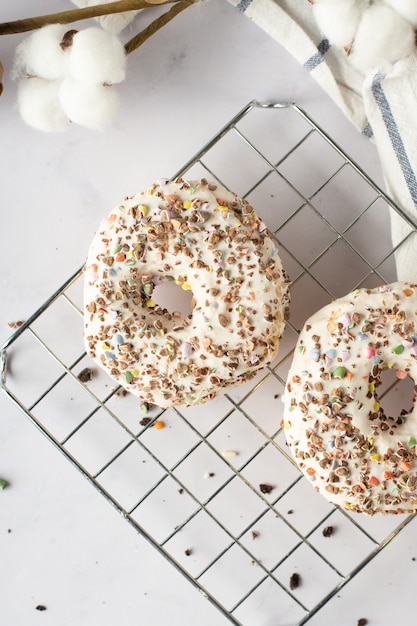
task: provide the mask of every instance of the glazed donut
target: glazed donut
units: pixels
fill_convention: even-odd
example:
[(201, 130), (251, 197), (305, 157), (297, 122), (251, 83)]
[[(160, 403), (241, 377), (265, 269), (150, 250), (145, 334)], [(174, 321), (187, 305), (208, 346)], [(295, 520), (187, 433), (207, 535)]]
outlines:
[[(289, 447), (297, 464), (316, 489), (330, 501), (352, 511), (368, 513), (408, 513), (417, 510), (417, 407), (415, 402), (417, 373), (417, 285), (399, 282), (382, 287), (356, 290), (324, 307), (307, 321), (300, 335), (288, 376), (284, 398), (284, 429)], [(392, 369), (398, 379), (411, 378), (414, 383), (413, 406), (395, 416), (386, 415), (377, 393), (386, 369)]]
[[(248, 203), (223, 187), (205, 180), (186, 182), (180, 178), (172, 182), (163, 180), (129, 198), (113, 210), (101, 225), (90, 246), (85, 267), (84, 297), (85, 343), (88, 355), (126, 389), (139, 397), (144, 402), (164, 408), (179, 405), (192, 405), (212, 398), (253, 377), (256, 371), (268, 365), (276, 355), (288, 312), (288, 279), (283, 269), (276, 244), (265, 226)], [(155, 286), (163, 279), (172, 281), (193, 295), (191, 314), (184, 320), (180, 313), (162, 308), (153, 298)]]

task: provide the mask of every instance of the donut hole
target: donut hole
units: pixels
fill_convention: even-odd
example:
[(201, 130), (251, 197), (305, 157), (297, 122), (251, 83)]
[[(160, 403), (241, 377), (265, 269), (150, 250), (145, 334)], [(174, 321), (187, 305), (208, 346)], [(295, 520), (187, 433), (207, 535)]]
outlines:
[(409, 375), (403, 378), (397, 376), (396, 370), (392, 369), (388, 369), (380, 372), (380, 381), (375, 390), (375, 399), (380, 405), (380, 414), (384, 416), (389, 420), (400, 424), (404, 422), (409, 414), (413, 412), (416, 394), (416, 386), (414, 381)]
[(190, 319), (192, 316), (193, 308), (192, 304), (193, 294), (191, 290), (184, 290), (181, 285), (177, 284), (173, 278), (169, 276), (166, 276), (159, 279), (155, 286), (151, 297), (157, 306), (167, 310), (170, 314), (179, 313), (182, 319)]

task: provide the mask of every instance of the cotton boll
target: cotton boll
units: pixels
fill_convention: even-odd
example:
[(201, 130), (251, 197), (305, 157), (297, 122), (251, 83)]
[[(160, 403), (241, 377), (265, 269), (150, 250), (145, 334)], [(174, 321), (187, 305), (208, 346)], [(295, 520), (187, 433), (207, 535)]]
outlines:
[(354, 38), (362, 15), (368, 4), (360, 0), (322, 0), (316, 1), (312, 8), (314, 17), (320, 30), (326, 37), (332, 45), (343, 48), (349, 46)]
[(388, 62), (394, 62), (412, 53), (415, 48), (415, 37), (412, 25), (390, 8), (381, 4), (374, 4), (365, 11), (358, 27), (353, 46), (349, 59), (356, 68), (365, 73), (382, 66)]
[(410, 22), (414, 29), (417, 29), (417, 4), (416, 0), (385, 0), (385, 4), (389, 6), (393, 9), (405, 19)]
[(69, 118), (62, 109), (59, 98), (59, 91), (60, 85), (59, 81), (48, 81), (41, 78), (34, 77), (20, 80), (18, 85), (17, 98), (18, 107), (22, 118), (28, 125), (40, 130), (49, 132), (66, 130), (70, 124)]
[(109, 84), (118, 83), (124, 80), (126, 72), (126, 54), (123, 46), (119, 39), (114, 35), (99, 28), (93, 27), (80, 31), (75, 35), (69, 56), (69, 71), (72, 76), (78, 80), (97, 83), (107, 83)]
[(95, 83), (91, 84), (71, 78), (66, 78), (61, 84), (59, 96), (62, 107), (72, 122), (96, 130), (103, 130), (113, 119), (117, 111), (119, 103), (119, 97), (117, 92), (114, 87)]
[(16, 50), (14, 62), (14, 67), (12, 73), (14, 77), (26, 75), (36, 76), (50, 80), (56, 80), (61, 78), (66, 74), (68, 54), (62, 49), (60, 45), (65, 33), (70, 29), (67, 25), (53, 24), (42, 27), (20, 43)]

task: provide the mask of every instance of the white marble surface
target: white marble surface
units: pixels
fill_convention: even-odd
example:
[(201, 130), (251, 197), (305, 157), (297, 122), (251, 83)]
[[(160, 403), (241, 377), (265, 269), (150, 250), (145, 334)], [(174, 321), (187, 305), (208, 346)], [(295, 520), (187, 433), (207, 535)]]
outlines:
[[(223, 0), (211, 0), (186, 11), (129, 58), (128, 78), (120, 87), (123, 106), (113, 126), (101, 135), (78, 127), (63, 135), (44, 135), (23, 125), (15, 107), (15, 86), (7, 75), (20, 36), (4, 36), (0, 41), (0, 55), (6, 70), (5, 91), (0, 103), (1, 129), (1, 209), (3, 268), (1, 275), (0, 341), (10, 334), (8, 322), (26, 318), (83, 263), (89, 242), (100, 218), (125, 196), (157, 178), (171, 175), (249, 100), (296, 100), (380, 183), (379, 163), (373, 147), (363, 139), (298, 63), (251, 22)], [(0, 473), (10, 484), (0, 495), (0, 623), (10, 626), (39, 624), (65, 626), (152, 624), (156, 626), (220, 626), (228, 622), (140, 537), (136, 534), (19, 412), (4, 395), (0, 395)], [(354, 625), (359, 617), (366, 617), (372, 625), (388, 626), (397, 622), (399, 606), (402, 618), (413, 618), (410, 606), (417, 548), (414, 522), (310, 621), (321, 626), (333, 624)], [(1, 4), (0, 21), (69, 8), (66, 0), (23, 0)], [(123, 37), (128, 39), (141, 24), (137, 20)], [(34, 610), (39, 603), (48, 607), (44, 613)], [(272, 617), (265, 625), (279, 626)]]

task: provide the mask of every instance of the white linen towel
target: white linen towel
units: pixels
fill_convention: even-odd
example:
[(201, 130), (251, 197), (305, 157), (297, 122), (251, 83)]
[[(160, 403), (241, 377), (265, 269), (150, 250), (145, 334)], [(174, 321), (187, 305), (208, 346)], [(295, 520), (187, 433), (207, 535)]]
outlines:
[[(311, 4), (306, 0), (229, 0), (237, 9), (246, 15), (289, 51), (312, 75), (354, 124), (358, 130), (373, 140), (378, 150), (388, 194), (413, 223), (417, 224), (417, 56), (413, 54), (395, 63), (388, 63), (365, 76), (355, 69), (349, 62), (344, 51), (331, 46), (316, 25)], [(407, 237), (411, 230), (406, 221), (392, 211), (391, 232), (393, 247), (399, 246), (396, 252), (397, 279), (417, 282), (417, 242), (415, 234)], [(405, 243), (399, 245), (406, 238)]]

